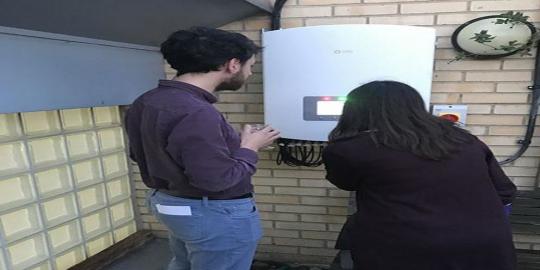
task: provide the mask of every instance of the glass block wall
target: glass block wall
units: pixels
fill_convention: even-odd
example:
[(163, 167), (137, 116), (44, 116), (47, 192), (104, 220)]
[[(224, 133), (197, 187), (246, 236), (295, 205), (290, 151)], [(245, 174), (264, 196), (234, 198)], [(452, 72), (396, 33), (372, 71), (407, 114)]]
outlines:
[(9, 114), (0, 114), (0, 270), (38, 269), (43, 270), (62, 270), (74, 265), (121, 240), (136, 231), (127, 162), (126, 145), (118, 106)]

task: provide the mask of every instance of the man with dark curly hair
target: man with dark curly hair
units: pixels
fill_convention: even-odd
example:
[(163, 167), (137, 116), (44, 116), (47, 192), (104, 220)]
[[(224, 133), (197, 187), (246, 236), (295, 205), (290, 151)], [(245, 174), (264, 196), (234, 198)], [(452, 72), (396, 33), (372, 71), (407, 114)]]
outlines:
[(240, 89), (251, 74), (251, 70), (260, 47), (241, 34), (215, 29), (198, 27), (187, 30), (181, 30), (171, 34), (161, 46), (161, 53), (177, 74), (173, 79), (160, 81), (158, 87), (145, 93), (136, 99), (126, 115), (126, 127), (130, 143), (130, 157), (138, 163), (144, 183), (151, 189), (148, 200), (152, 212), (168, 229), (173, 257), (169, 265), (168, 270), (250, 270), (257, 243), (262, 234), (258, 211), (253, 200), (251, 178), (256, 169), (257, 151), (273, 142), (280, 133), (269, 126), (256, 130), (247, 124), (239, 135), (212, 104), (216, 102), (215, 91)]

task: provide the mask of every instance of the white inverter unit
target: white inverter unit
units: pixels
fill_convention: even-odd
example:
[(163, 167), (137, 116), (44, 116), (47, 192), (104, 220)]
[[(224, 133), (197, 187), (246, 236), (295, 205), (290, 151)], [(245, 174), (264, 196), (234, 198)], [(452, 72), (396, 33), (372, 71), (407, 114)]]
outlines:
[(310, 141), (327, 141), (328, 134), (335, 127), (343, 106), (346, 95), (356, 87), (374, 80), (392, 80), (406, 83), (419, 91), (426, 104), (426, 110), (429, 105), (432, 79), (435, 44), (435, 29), (422, 27), (387, 25), (329, 25), (325, 26), (303, 27), (263, 32), (263, 66), (265, 123), (281, 131), (282, 138)]

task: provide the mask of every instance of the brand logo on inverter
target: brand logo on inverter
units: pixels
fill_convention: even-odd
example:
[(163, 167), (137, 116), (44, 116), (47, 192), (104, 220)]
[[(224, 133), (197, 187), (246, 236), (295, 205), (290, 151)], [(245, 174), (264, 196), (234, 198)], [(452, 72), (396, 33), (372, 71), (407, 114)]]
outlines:
[(334, 50), (334, 54), (350, 54), (354, 52), (353, 50)]

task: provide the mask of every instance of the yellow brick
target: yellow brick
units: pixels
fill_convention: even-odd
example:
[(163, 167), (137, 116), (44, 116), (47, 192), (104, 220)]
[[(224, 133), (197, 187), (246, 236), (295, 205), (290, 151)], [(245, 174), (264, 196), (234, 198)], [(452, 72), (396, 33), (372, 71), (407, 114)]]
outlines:
[(537, 168), (521, 167), (504, 167), (504, 170), (508, 176), (528, 176), (532, 177), (537, 175), (536, 174), (538, 170)]
[(536, 12), (528, 11), (527, 10), (526, 15), (529, 16), (529, 20), (527, 21), (534, 22), (540, 22), (540, 11)]
[(491, 126), (493, 127), (489, 127), (489, 134), (492, 135), (521, 135), (525, 133), (526, 128), (521, 126)]
[(278, 203), (287, 204), (298, 204), (299, 202), (299, 197), (297, 196), (274, 195), (261, 195), (257, 194), (254, 199), (258, 202), (267, 203), (273, 203), (280, 204)]
[(272, 159), (270, 153), (271, 155), (271, 152), (265, 151), (260, 151), (256, 154), (258, 154), (260, 160), (273, 160), (275, 159)]
[(515, 164), (513, 165), (520, 167), (538, 167), (540, 164), (540, 157), (521, 157), (512, 163)]
[(258, 83), (262, 83), (262, 74), (258, 73), (254, 73), (254, 74), (250, 76), (248, 80), (246, 82), (247, 84)]
[[(508, 156), (512, 155), (516, 153), (519, 147), (520, 146), (517, 145), (513, 146), (495, 146), (491, 147), (491, 149), (496, 156)], [(540, 156), (540, 148), (538, 147), (529, 147), (527, 151), (522, 155), (524, 156)]]
[(533, 70), (534, 68), (534, 60), (532, 59), (527, 59), (525, 60), (508, 60), (504, 61), (503, 68), (503, 69), (508, 70), (522, 70), (520, 69), (529, 70)]
[(326, 225), (324, 224), (318, 223), (298, 222), (276, 222), (275, 224), (277, 229), (287, 229), (298, 230), (317, 231), (326, 231)]
[(351, 193), (350, 191), (341, 190), (337, 189), (338, 190), (329, 190), (329, 197), (347, 198), (349, 198)]
[(401, 13), (405, 14), (408, 13), (431, 13), (454, 12), (467, 11), (467, 2), (441, 2), (437, 3), (419, 3), (401, 4)]
[(261, 211), (271, 212), (274, 209), (272, 204), (258, 203), (257, 204), (257, 208)]
[(299, 0), (299, 5), (324, 5), (339, 4), (343, 4), (360, 3), (363, 1), (359, 0)]
[(331, 16), (332, 14), (332, 7), (328, 6), (323, 6), (321, 7), (292, 7), (284, 8), (282, 11), (282, 17), (285, 18), (289, 18), (310, 17), (320, 17)]
[(487, 127), (479, 126), (470, 126), (467, 122), (467, 126), (464, 128), (467, 130), (472, 134), (477, 136), (482, 135), (486, 135), (487, 131)]
[(336, 187), (328, 181), (324, 179), (300, 179), (300, 186), (305, 187)]
[(255, 186), (254, 188), (254, 192), (257, 194), (272, 194), (273, 192), (272, 187), (262, 186)]
[(247, 104), (246, 111), (246, 112), (251, 113), (263, 113), (264, 111), (264, 106), (261, 104)]
[(516, 186), (521, 187), (534, 187), (536, 183), (536, 178), (534, 177), (512, 177), (512, 181)]
[(273, 243), (271, 242), (273, 242), (271, 237), (263, 237), (259, 240), (258, 244), (262, 244), (269, 245)]
[(259, 41), (261, 40), (261, 36), (260, 31), (242, 31), (242, 34), (246, 36), (248, 38), (254, 41)]
[(267, 229), (264, 230), (264, 234), (265, 236), (278, 237), (299, 238), (300, 237), (300, 233), (299, 231), (289, 230), (268, 229)]
[(527, 101), (528, 95), (524, 93), (514, 93), (510, 94), (502, 93), (492, 93), (494, 94), (486, 93), (481, 94), (477, 93), (466, 93), (462, 95), (462, 102), (465, 103), (524, 103)]
[(301, 204), (307, 205), (311, 205), (332, 206), (347, 206), (348, 204), (348, 197), (347, 199), (343, 198), (338, 198), (318, 197), (311, 197), (303, 196), (305, 197), (301, 197)]
[(136, 193), (135, 194), (137, 198), (146, 198), (147, 193), (146, 190), (136, 190)]
[(382, 14), (396, 14), (398, 10), (398, 6), (395, 4), (383, 4), (379, 5), (362, 5), (340, 6), (335, 6), (334, 11), (335, 16), (352, 16), (365, 15), (363, 16)]
[(150, 225), (150, 229), (154, 231), (166, 231), (168, 230), (163, 224), (159, 223), (151, 223)]
[(277, 169), (282, 168), (286, 169), (290, 168), (287, 165), (283, 164), (278, 165), (275, 160), (259, 160), (259, 162), (257, 164), (257, 168), (266, 168)]
[(344, 207), (328, 207), (328, 213), (332, 215), (341, 215), (345, 216), (348, 215), (348, 211), (347, 207), (343, 206)]
[[(246, 84), (246, 91), (249, 92), (262, 93), (263, 91), (263, 87), (262, 83), (250, 83)], [(262, 68), (262, 65), (260, 65), (258, 66)]]
[(338, 250), (333, 249), (329, 248), (323, 249), (325, 248), (300, 248), (300, 254), (309, 255), (324, 256), (331, 257), (335, 257), (338, 251)]
[(457, 27), (457, 26), (439, 25), (437, 26), (433, 26), (433, 27), (436, 31), (437, 38), (438, 37), (449, 37), (453, 34)]
[(264, 28), (265, 29), (270, 29), (270, 20), (266, 19), (267, 20), (246, 20), (244, 24), (245, 24), (245, 29), (248, 30), (259, 30)]
[(257, 250), (259, 252), (281, 253), (292, 254), (297, 254), (298, 252), (298, 247), (281, 246), (269, 245), (258, 245)]
[(293, 178), (267, 178), (255, 177), (253, 179), (253, 183), (256, 185), (281, 186), (298, 186), (298, 180)]
[(327, 232), (309, 231), (303, 231), (302, 233), (301, 231), (302, 238), (307, 239), (312, 239), (329, 240), (333, 240), (337, 239), (339, 234), (334, 232)]
[(524, 92), (529, 93), (532, 91), (527, 88), (527, 87), (531, 85), (533, 83), (498, 83), (496, 90), (498, 92)]
[(274, 175), (275, 177), (296, 178), (322, 178), (322, 180), (325, 176), (325, 173), (322, 171), (317, 171), (297, 170), (276, 170), (274, 171)]
[(492, 109), (492, 105), (468, 105), (468, 114), (490, 114)]
[(524, 72), (508, 71), (503, 72), (466, 72), (466, 80), (469, 81), (528, 81), (532, 80), (532, 72)]
[(326, 207), (318, 206), (295, 205), (276, 205), (275, 207), (275, 211), (279, 212), (294, 213), (302, 213), (321, 214), (326, 214), (327, 210)]
[(340, 232), (343, 226), (344, 225), (338, 224), (328, 224), (328, 231), (335, 232)]
[(496, 114), (528, 114), (530, 111), (531, 106), (529, 105), (495, 105), (494, 112)]
[(217, 109), (222, 112), (244, 112), (245, 110), (245, 105), (241, 104), (216, 104)]
[(239, 114), (229, 113), (227, 119), (228, 121), (238, 123), (262, 123), (264, 120), (264, 116), (261, 114)]
[(432, 86), (432, 92), (447, 92), (445, 93), (452, 92), (493, 92), (495, 89), (495, 83), (444, 83), (434, 82)]
[(455, 58), (457, 56), (457, 52), (453, 49), (437, 49), (435, 53), (435, 59), (438, 60), (442, 59), (446, 59), (450, 60)]
[(262, 228), (265, 229), (269, 229), (274, 228), (274, 222), (272, 221), (263, 221), (265, 220), (261, 221)]
[(394, 3), (411, 2), (421, 2), (426, 0), (365, 0), (362, 2), (367, 3)]
[(433, 25), (434, 21), (434, 15), (422, 15), (420, 16), (401, 16), (369, 17), (369, 24), (382, 24), (403, 25)]
[(141, 215), (140, 217), (141, 221), (151, 223), (156, 223), (158, 222), (156, 218), (152, 215)]
[(451, 43), (451, 38), (449, 37), (443, 37), (439, 36), (438, 38), (437, 36), (437, 41), (436, 46), (437, 48), (442, 49), (453, 48), (453, 47)]
[(518, 137), (512, 136), (481, 136), (478, 138), (488, 145), (496, 146), (499, 145), (499, 146), (503, 145), (514, 145), (519, 139)]
[(467, 119), (468, 124), (475, 125), (475, 124), (480, 125), (523, 125), (524, 123), (524, 117), (522, 116), (518, 116), (496, 115), (469, 115)]
[(262, 220), (266, 220), (285, 221), (299, 221), (299, 216), (298, 214), (286, 213), (265, 212), (260, 212), (260, 216)]
[(220, 93), (219, 96), (219, 101), (221, 102), (248, 103), (262, 103), (263, 99), (263, 98), (262, 94), (246, 94), (226, 93)]
[(325, 196), (326, 194), (326, 189), (322, 188), (305, 188), (285, 187), (275, 187), (275, 193), (277, 194), (292, 195), (298, 195), (319, 196)]
[(257, 171), (256, 171), (254, 176), (257, 177), (265, 177), (270, 176), (272, 175), (272, 171), (271, 170), (257, 169)]
[(239, 31), (243, 30), (243, 23), (240, 21), (236, 21), (238, 22), (233, 22), (219, 27), (219, 29), (230, 31)]
[(304, 26), (304, 22), (303, 19), (297, 18), (285, 18), (281, 20), (281, 28), (292, 28)]
[(433, 75), (434, 78), (432, 79), (435, 81), (461, 81), (463, 76), (463, 73), (461, 72), (449, 71), (435, 71)]
[(306, 239), (290, 238), (280, 238), (276, 237), (272, 239), (274, 240), (275, 245), (285, 246), (309, 247), (324, 247), (325, 245), (325, 241), (319, 240)]
[(363, 17), (334, 17), (330, 18), (307, 18), (305, 22), (306, 26), (326, 25), (343, 24), (364, 24), (367, 22), (367, 18)]
[(540, 2), (535, 0), (500, 0), (496, 1), (473, 1), (471, 4), (471, 11), (494, 11), (498, 10), (502, 11), (513, 10), (529, 10), (540, 9)]
[(437, 93), (433, 93), (431, 96), (431, 103), (441, 104), (442, 103), (458, 103), (460, 99), (460, 94), (449, 94)]
[(460, 25), (470, 20), (484, 16), (500, 14), (500, 12), (492, 12), (488, 13), (465, 13), (441, 14), (437, 15), (437, 24), (442, 25), (449, 24)]
[(347, 217), (342, 216), (324, 215), (323, 215), (302, 214), (301, 215), (301, 221), (304, 222), (328, 223), (337, 223), (341, 224), (345, 222), (346, 218)]
[(248, 83), (250, 84), (246, 84), (246, 92), (261, 93), (263, 92), (263, 84), (261, 83)]
[(449, 63), (446, 61), (435, 61), (435, 69), (438, 70), (499, 70), (501, 66), (501, 61), (496, 60), (476, 61), (460, 60), (462, 61), (456, 61)]

